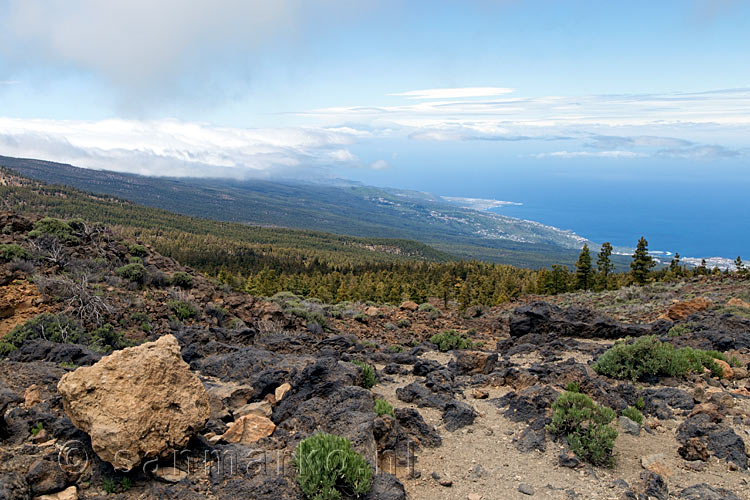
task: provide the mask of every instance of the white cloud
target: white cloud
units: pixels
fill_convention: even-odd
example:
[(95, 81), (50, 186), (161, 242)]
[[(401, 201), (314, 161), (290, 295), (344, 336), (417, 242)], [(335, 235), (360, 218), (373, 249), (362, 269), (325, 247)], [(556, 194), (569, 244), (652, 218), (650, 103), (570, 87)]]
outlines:
[(390, 167), (389, 163), (384, 160), (381, 159), (374, 162), (370, 165), (371, 168), (375, 170), (382, 170), (390, 168)]
[(398, 93), (392, 93), (387, 95), (394, 96), (399, 96), (406, 97), (410, 99), (448, 99), (478, 97), (484, 97), (501, 95), (513, 92), (514, 89), (497, 87), (464, 87), (462, 88), (444, 88), (417, 90)]
[(205, 124), (168, 120), (146, 121), (124, 120), (85, 121), (28, 120), (8, 118), (0, 118), (0, 154), (53, 160), (83, 167), (155, 175), (208, 177), (213, 176), (242, 177), (252, 175), (283, 175), (308, 170), (324, 169), (334, 165), (349, 164), (359, 167), (364, 165), (347, 149), (358, 136), (343, 129), (333, 130), (321, 128), (244, 129), (215, 127)]
[(638, 158), (647, 156), (646, 154), (630, 151), (621, 151), (615, 150), (613, 151), (560, 151), (540, 153), (532, 155), (533, 157), (540, 158), (606, 158), (621, 159)]
[(699, 159), (739, 157), (749, 148), (750, 128), (750, 87), (699, 92), (573, 96), (548, 96), (532, 97), (482, 96), (476, 100), (458, 97), (463, 89), (443, 89), (421, 90), (393, 94), (409, 99), (401, 103), (384, 106), (364, 105), (318, 109), (300, 114), (333, 123), (355, 123), (368, 127), (374, 135), (403, 136), (416, 140), (448, 142), (465, 141), (570, 141), (575, 144), (555, 153), (540, 153), (539, 158), (586, 157), (633, 158), (647, 157)]

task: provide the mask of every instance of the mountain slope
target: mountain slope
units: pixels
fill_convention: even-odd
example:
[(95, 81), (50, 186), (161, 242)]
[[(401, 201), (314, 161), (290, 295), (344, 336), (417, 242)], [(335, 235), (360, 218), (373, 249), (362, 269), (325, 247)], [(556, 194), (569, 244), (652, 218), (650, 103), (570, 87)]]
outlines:
[[(0, 167), (0, 209), (16, 210), (21, 212), (68, 218), (82, 217), (89, 221), (121, 226), (123, 231), (133, 234), (148, 234), (149, 240), (162, 242), (164, 253), (177, 257), (176, 253), (188, 251), (187, 245), (205, 248), (208, 244), (218, 252), (224, 252), (227, 263), (240, 260), (244, 267), (251, 268), (271, 259), (291, 265), (308, 265), (316, 260), (339, 263), (343, 266), (354, 263), (378, 263), (408, 260), (437, 262), (451, 260), (455, 257), (421, 243), (403, 239), (367, 238), (350, 237), (315, 231), (306, 231), (282, 228), (270, 228), (210, 220), (177, 214), (156, 208), (143, 206), (119, 198), (86, 193), (70, 187), (44, 184), (18, 175)], [(178, 239), (184, 243), (181, 248), (175, 248), (175, 243)], [(166, 248), (174, 248), (170, 253)]]
[(417, 240), (457, 256), (534, 267), (544, 266), (556, 263), (572, 264), (585, 240), (573, 233), (534, 222), (465, 208), (426, 193), (352, 185), (339, 186), (255, 180), (239, 181), (220, 179), (190, 179), (156, 178), (105, 171), (90, 170), (46, 161), (0, 157), (0, 164), (29, 177), (51, 183), (64, 184), (97, 193), (120, 197), (139, 203), (188, 215), (256, 225), (310, 229), (359, 236), (385, 238), (404, 238)]

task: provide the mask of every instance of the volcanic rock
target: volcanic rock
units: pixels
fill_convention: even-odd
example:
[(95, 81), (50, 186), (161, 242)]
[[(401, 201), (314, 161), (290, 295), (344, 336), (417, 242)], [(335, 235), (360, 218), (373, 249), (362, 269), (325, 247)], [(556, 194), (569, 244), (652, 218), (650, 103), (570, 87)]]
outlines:
[(122, 470), (130, 470), (147, 457), (165, 456), (170, 451), (186, 445), (189, 439), (201, 429), (209, 417), (209, 400), (201, 382), (181, 358), (179, 344), (174, 336), (168, 335), (153, 342), (115, 352), (90, 367), (83, 367), (63, 376), (58, 385), (65, 411), (75, 426), (90, 434), (93, 450), (105, 461)]

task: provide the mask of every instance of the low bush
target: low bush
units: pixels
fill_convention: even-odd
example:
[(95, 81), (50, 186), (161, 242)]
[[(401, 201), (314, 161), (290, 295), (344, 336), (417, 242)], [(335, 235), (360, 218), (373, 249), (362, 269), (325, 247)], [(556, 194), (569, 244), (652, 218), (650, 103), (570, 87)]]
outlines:
[(361, 369), (362, 373), (362, 378), (360, 382), (360, 386), (366, 389), (371, 389), (377, 383), (377, 379), (374, 368), (368, 364), (364, 362), (360, 361), (353, 361), (353, 363)]
[(138, 244), (133, 244), (129, 246), (129, 253), (133, 256), (143, 258), (141, 257), (146, 257), (148, 253), (147, 249), (144, 245)]
[(393, 406), (384, 399), (380, 398), (375, 401), (374, 409), (376, 414), (379, 416), (389, 415), (394, 417), (394, 411)]
[(692, 327), (688, 324), (682, 323), (684, 324), (673, 325), (675, 326), (671, 327), (667, 334), (670, 337), (676, 337), (690, 333), (692, 331)]
[(409, 328), (411, 325), (411, 323), (409, 319), (404, 318), (398, 320), (397, 325), (400, 328)]
[(659, 376), (682, 377), (689, 373), (701, 373), (705, 367), (710, 370), (714, 376), (722, 376), (722, 369), (714, 360), (719, 359), (727, 361), (726, 356), (715, 351), (705, 351), (687, 347), (676, 349), (672, 344), (660, 341), (654, 336), (643, 336), (632, 342), (626, 341), (618, 342), (601, 356), (592, 367), (597, 373), (618, 379), (629, 379), (633, 381), (637, 381), (649, 376)]
[(107, 324), (90, 332), (85, 331), (76, 320), (64, 314), (54, 314), (44, 313), (29, 320), (24, 324), (16, 326), (10, 333), (5, 336), (0, 344), (0, 356), (6, 356), (23, 345), (27, 340), (42, 339), (57, 343), (81, 344), (101, 353), (109, 353), (115, 350), (134, 345), (111, 325)]
[(33, 229), (29, 232), (28, 236), (32, 238), (37, 238), (43, 235), (49, 235), (66, 242), (74, 242), (79, 239), (74, 234), (73, 228), (65, 221), (58, 219), (49, 217), (45, 217), (34, 224)]
[(300, 442), (296, 450), (294, 458), (294, 464), (298, 472), (297, 480), (306, 497), (312, 500), (340, 500), (344, 495), (348, 497), (358, 497), (364, 495), (370, 491), (372, 483), (372, 469), (362, 456), (353, 449), (349, 440), (340, 436), (321, 433), (309, 437)]
[(175, 272), (172, 276), (171, 280), (171, 284), (184, 289), (188, 289), (192, 288), (193, 284), (193, 277), (189, 274), (185, 272)]
[(146, 271), (144, 266), (140, 263), (130, 263), (121, 267), (120, 267), (115, 270), (117, 276), (135, 283), (142, 284), (145, 282), (146, 275)]
[(195, 306), (189, 302), (181, 300), (170, 300), (167, 304), (174, 313), (177, 319), (183, 321), (197, 317), (199, 312), (196, 306)]
[(643, 416), (640, 410), (634, 406), (630, 406), (622, 411), (622, 415), (639, 424), (642, 424), (643, 420)]
[(419, 305), (418, 310), (422, 312), (436, 312), (439, 310), (431, 304), (426, 302)]
[(465, 334), (457, 332), (452, 329), (439, 334), (433, 335), (430, 339), (431, 342), (437, 346), (439, 350), (443, 352), (458, 349), (470, 349), (475, 345)]
[(557, 436), (565, 436), (572, 451), (581, 459), (596, 465), (612, 466), (614, 462), (613, 451), (614, 443), (618, 435), (617, 430), (609, 425), (616, 416), (614, 410), (594, 403), (592, 399), (584, 394), (567, 391), (558, 397), (552, 406), (553, 414), (552, 421), (547, 427), (548, 431)]
[(30, 252), (21, 246), (16, 244), (2, 244), (0, 247), (0, 260), (8, 261), (19, 260), (28, 260), (32, 258)]

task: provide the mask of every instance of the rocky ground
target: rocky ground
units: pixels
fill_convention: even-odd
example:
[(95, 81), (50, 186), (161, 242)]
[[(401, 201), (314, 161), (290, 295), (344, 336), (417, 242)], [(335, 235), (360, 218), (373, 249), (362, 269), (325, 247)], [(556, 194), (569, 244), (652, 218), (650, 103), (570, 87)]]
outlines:
[[(362, 304), (330, 306), (293, 297), (262, 300), (229, 290), (147, 249), (140, 258), (147, 273), (140, 284), (116, 275), (139, 251), (110, 231), (83, 227), (73, 240), (58, 246), (27, 236), (35, 221), (6, 212), (0, 215), (0, 244), (15, 243), (29, 250), (28, 259), (0, 262), (0, 336), (41, 313), (65, 314), (78, 320), (87, 331), (110, 322), (132, 347), (109, 356), (102, 344), (58, 342), (43, 337), (30, 339), (0, 359), (0, 499), (146, 498), (301, 499), (292, 458), (299, 441), (319, 431), (345, 435), (377, 471), (368, 499), (511, 499), (518, 498), (603, 499), (640, 498), (723, 499), (750, 498), (746, 440), (750, 429), (750, 319), (750, 281), (723, 277), (598, 293), (581, 293), (550, 297), (526, 297), (515, 303), (460, 312), (435, 300), (426, 305), (381, 306)], [(720, 379), (707, 372), (629, 382), (597, 375), (591, 365), (618, 339), (652, 334), (675, 345), (721, 351), (737, 361)], [(643, 425), (619, 418), (614, 467), (594, 467), (579, 459), (547, 431), (553, 401), (573, 382), (597, 402), (619, 412), (642, 402)], [(54, 283), (66, 276), (106, 302), (98, 317), (81, 314), (80, 306)], [(465, 333), (475, 347), (441, 353), (428, 339), (449, 328)], [(366, 390), (364, 370), (352, 362), (361, 361), (376, 367), (377, 385)], [(394, 406), (393, 415), (376, 416), (373, 403), (381, 397)], [(176, 318), (175, 300), (191, 305), (197, 314)], [(179, 287), (169, 280), (178, 272), (193, 278)]]

